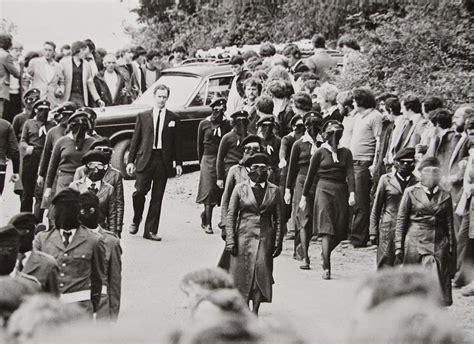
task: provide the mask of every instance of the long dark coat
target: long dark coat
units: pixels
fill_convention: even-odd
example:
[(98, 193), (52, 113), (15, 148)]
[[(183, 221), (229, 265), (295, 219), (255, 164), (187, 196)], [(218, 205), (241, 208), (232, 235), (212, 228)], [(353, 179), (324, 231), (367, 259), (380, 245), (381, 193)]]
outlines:
[[(370, 235), (374, 235), (378, 237), (377, 265), (378, 270), (379, 268), (394, 266), (395, 260), (395, 230), (399, 205), (403, 195), (403, 190), (394, 172), (382, 175), (379, 181), (375, 196), (370, 218), (370, 228), (369, 226)], [(407, 188), (417, 183), (417, 181), (413, 174), (408, 182)]]
[(249, 294), (254, 283), (254, 279), (264, 297), (264, 302), (272, 302), (272, 285), (274, 281), (272, 276), (273, 268), (273, 253), (276, 247), (280, 246), (282, 239), (281, 235), (280, 214), (281, 199), (280, 192), (276, 185), (268, 183), (263, 201), (259, 208), (251, 187), (250, 180), (237, 185), (232, 194), (227, 214), (226, 233), (226, 247), (237, 245), (237, 256), (232, 256), (230, 266), (230, 273), (233, 277), (236, 286), (245, 299), (249, 299)]
[(451, 281), (455, 268), (455, 241), (453, 225), (453, 212), (451, 196), (448, 192), (440, 188), (430, 200), (421, 185), (419, 183), (406, 189), (401, 201), (399, 209), (395, 235), (395, 249), (403, 249), (404, 253), (403, 264), (420, 264), (424, 266), (430, 271), (435, 271), (440, 284), (445, 305), (452, 305)]

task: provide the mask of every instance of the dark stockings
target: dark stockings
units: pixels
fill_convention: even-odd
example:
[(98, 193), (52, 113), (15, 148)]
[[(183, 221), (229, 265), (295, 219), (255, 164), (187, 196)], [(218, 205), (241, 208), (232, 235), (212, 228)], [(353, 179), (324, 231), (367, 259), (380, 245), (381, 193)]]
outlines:
[(302, 248), (303, 257), (302, 257), (304, 262), (308, 264), (310, 264), (309, 253), (308, 255), (310, 241), (311, 237), (311, 230), (310, 226), (305, 226), (305, 228), (302, 228), (299, 232), (300, 239)]
[(256, 290), (252, 291), (250, 296), (249, 299), (249, 305), (251, 300), (252, 302), (252, 312), (256, 315), (258, 315), (259, 310), (261, 302), (262, 302), (263, 296), (260, 290)]
[(208, 204), (204, 205), (204, 209), (203, 224), (206, 225), (211, 226), (212, 228), (212, 223), (211, 225), (212, 219), (213, 210), (215, 206), (216, 205), (206, 205)]
[(322, 235), (322, 249), (323, 269), (326, 270), (331, 270), (330, 259), (331, 253), (339, 243), (339, 242), (334, 236), (330, 235)]

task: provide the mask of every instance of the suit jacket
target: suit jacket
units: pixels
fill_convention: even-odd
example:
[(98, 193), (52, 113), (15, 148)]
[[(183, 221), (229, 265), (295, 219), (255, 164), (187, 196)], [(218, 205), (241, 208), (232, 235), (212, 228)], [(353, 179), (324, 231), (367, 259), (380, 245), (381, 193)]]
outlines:
[(50, 255), (40, 251), (33, 249), (23, 268), (22, 272), (35, 277), (41, 284), (43, 291), (54, 295), (58, 297), (60, 296), (59, 281), (59, 267), (57, 262), (55, 258)]
[[(102, 179), (100, 188), (97, 193), (97, 197), (99, 198), (99, 202), (100, 214), (99, 223), (110, 231), (115, 232), (117, 231), (117, 224), (116, 226), (117, 217), (116, 213), (117, 213), (115, 190), (112, 186), (103, 180)], [(88, 192), (89, 189), (86, 183), (86, 177), (78, 180), (73, 181), (70, 185), (71, 188), (81, 193)]]
[(11, 74), (16, 78), (20, 79), (20, 70), (14, 65), (14, 61), (12, 56), (4, 49), (0, 48), (0, 99), (4, 99), (9, 100), (10, 75)]
[(63, 240), (59, 230), (51, 230), (38, 233), (34, 241), (34, 248), (50, 255), (55, 258), (60, 268), (59, 282), (59, 286), (61, 294), (65, 294), (83, 291), (90, 291), (90, 299), (95, 311), (100, 303), (103, 282), (105, 274), (105, 245), (104, 240), (100, 235), (93, 233), (86, 229), (79, 227), (71, 241), (67, 247), (64, 246)]
[(51, 79), (48, 79), (46, 68), (48, 63), (44, 57), (39, 57), (30, 61), (26, 72), (32, 79), (30, 87), (39, 89), (41, 93), (41, 98), (45, 98), (50, 101), (53, 107), (60, 105), (62, 99), (56, 97), (55, 93), (59, 88), (64, 94), (65, 88), (65, 80), (63, 68), (59, 63), (53, 60), (51, 64), (54, 69), (54, 73)]
[(454, 149), (449, 160), (448, 165), (449, 176), (455, 178), (452, 178), (450, 187), (451, 195), (453, 198), (453, 202), (455, 209), (461, 197), (462, 192), (465, 169), (460, 167), (459, 163), (464, 160), (469, 156), (470, 143), (469, 139), (465, 133), (463, 133), (457, 144)]
[[(128, 163), (132, 163), (136, 162), (136, 168), (137, 172), (142, 172), (147, 165), (151, 157), (153, 148), (154, 137), (153, 114), (153, 110), (148, 112), (140, 113), (137, 117), (135, 128), (132, 139), (129, 152)], [(182, 165), (182, 147), (181, 124), (179, 116), (173, 112), (166, 110), (165, 118), (161, 136), (162, 140), (162, 152), (165, 165), (168, 176), (174, 176), (173, 160), (178, 165)]]
[(123, 91), (125, 87), (125, 81), (123, 77), (120, 72), (116, 71), (117, 79), (117, 88), (116, 92), (113, 96), (104, 78), (104, 71), (100, 71), (94, 78), (94, 83), (98, 93), (102, 101), (104, 101), (106, 106), (109, 106), (126, 104)]
[(19, 145), (16, 138), (13, 127), (9, 122), (5, 120), (0, 118), (0, 165), (7, 165), (7, 158), (11, 159), (13, 163), (13, 167), (14, 173), (18, 173), (19, 169), (20, 160), (19, 153)]
[(118, 66), (117, 70), (122, 76), (125, 82), (125, 91), (126, 89), (125, 102), (126, 104), (130, 104), (138, 97), (140, 88), (135, 74), (132, 66), (132, 71), (129, 70), (127, 66), (124, 62), (119, 60), (118, 62)]
[[(84, 103), (87, 105), (89, 104), (88, 94), (90, 93), (93, 99), (90, 101), (96, 101), (100, 99), (98, 94), (93, 80), (93, 76), (91, 68), (89, 63), (85, 59), (82, 64), (83, 88)], [(64, 72), (65, 86), (64, 96), (62, 102), (69, 100), (71, 95), (73, 72), (73, 65), (72, 67), (73, 60), (71, 56), (66, 56), (59, 62)]]
[[(109, 165), (109, 166), (103, 179), (103, 181), (111, 185), (114, 189), (116, 212), (116, 232), (119, 233), (122, 231), (124, 214), (124, 200), (123, 181), (123, 177), (121, 172)], [(77, 168), (74, 176), (74, 180), (78, 180), (85, 177), (85, 166), (81, 166)]]

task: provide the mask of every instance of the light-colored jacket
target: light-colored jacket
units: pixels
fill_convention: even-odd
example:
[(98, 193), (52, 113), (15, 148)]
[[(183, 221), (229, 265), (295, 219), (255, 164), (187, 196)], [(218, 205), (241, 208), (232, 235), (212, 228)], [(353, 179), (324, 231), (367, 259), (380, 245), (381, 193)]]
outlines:
[(4, 99), (9, 100), (10, 76), (10, 74), (19, 79), (20, 77), (20, 70), (14, 65), (14, 61), (12, 56), (4, 49), (0, 48), (0, 99)]
[[(93, 76), (92, 71), (90, 65), (87, 61), (83, 61), (83, 68), (82, 72), (83, 76), (83, 91), (84, 101), (86, 105), (89, 104), (88, 99), (88, 93), (90, 92), (94, 102), (100, 99), (93, 81)], [(63, 102), (69, 100), (71, 95), (73, 73), (72, 56), (68, 56), (63, 58), (60, 62), (60, 64), (64, 72), (65, 84), (65, 89), (64, 93)]]
[(39, 57), (30, 61), (26, 72), (32, 79), (30, 87), (39, 89), (41, 93), (41, 97), (46, 99), (51, 102), (52, 106), (58, 106), (62, 101), (62, 99), (55, 96), (55, 93), (60, 89), (64, 95), (65, 87), (65, 80), (63, 68), (59, 63), (53, 60), (51, 64), (54, 70), (54, 74), (48, 78), (47, 68), (48, 62), (45, 57)]

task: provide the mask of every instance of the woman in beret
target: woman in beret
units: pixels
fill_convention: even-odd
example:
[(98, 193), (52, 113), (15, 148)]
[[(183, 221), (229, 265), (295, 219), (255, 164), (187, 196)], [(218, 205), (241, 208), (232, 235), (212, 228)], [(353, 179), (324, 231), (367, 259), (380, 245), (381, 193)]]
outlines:
[(280, 209), (281, 204), (279, 188), (275, 185), (268, 182), (269, 160), (265, 154), (259, 153), (246, 160), (245, 165), (249, 170), (249, 180), (239, 184), (234, 188), (228, 208), (226, 228), (226, 251), (232, 255), (229, 273), (233, 276), (236, 287), (248, 302), (252, 301), (252, 311), (258, 315), (261, 302), (272, 302), (273, 266), (273, 259), (280, 255), (282, 247), (282, 240), (280, 220), (281, 216)]

